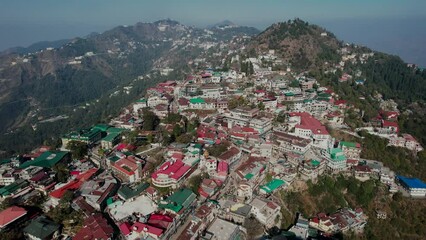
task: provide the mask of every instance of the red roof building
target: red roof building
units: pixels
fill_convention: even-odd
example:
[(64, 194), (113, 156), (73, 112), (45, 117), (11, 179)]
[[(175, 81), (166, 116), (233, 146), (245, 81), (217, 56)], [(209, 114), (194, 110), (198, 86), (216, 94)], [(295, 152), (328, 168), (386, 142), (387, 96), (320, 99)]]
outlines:
[(313, 136), (315, 139), (315, 136), (319, 137), (321, 135), (329, 135), (329, 134), (325, 126), (321, 124), (321, 122), (308, 113), (304, 112), (293, 112), (289, 114), (291, 118), (297, 118), (299, 119), (298, 124), (295, 125), (295, 132), (297, 136), (308, 138)]
[(112, 239), (114, 230), (113, 229), (107, 222), (107, 221), (100, 213), (93, 215), (85, 219), (84, 224), (84, 225), (77, 233), (73, 238), (73, 240), (90, 240), (94, 239), (101, 240), (105, 240)]
[(157, 171), (156, 171), (151, 175), (153, 184), (158, 187), (166, 187), (177, 186), (181, 181), (186, 174), (190, 171), (191, 167), (185, 164), (180, 160), (174, 160), (170, 161), (167, 161), (160, 166)]
[(143, 160), (138, 159), (134, 156), (126, 156), (111, 164), (111, 167), (112, 171), (123, 181), (132, 183), (140, 180), (142, 176), (142, 166), (144, 162), (141, 161)]
[(397, 122), (393, 122), (384, 120), (382, 122), (382, 126), (383, 128), (387, 128), (392, 132), (394, 133), (398, 133), (399, 131), (399, 127)]
[(21, 218), (27, 214), (27, 211), (23, 208), (15, 206), (12, 206), (0, 212), (0, 229), (1, 229), (12, 223)]
[(89, 170), (77, 176), (76, 178), (60, 188), (55, 190), (50, 193), (50, 196), (57, 199), (60, 199), (67, 190), (75, 190), (80, 188), (82, 184), (93, 176), (98, 170), (99, 169), (94, 168), (93, 169), (89, 169)]
[(133, 224), (132, 229), (135, 233), (136, 232), (145, 237), (151, 237), (155, 239), (159, 239), (162, 234), (163, 234), (164, 230), (150, 225), (138, 222), (137, 222)]

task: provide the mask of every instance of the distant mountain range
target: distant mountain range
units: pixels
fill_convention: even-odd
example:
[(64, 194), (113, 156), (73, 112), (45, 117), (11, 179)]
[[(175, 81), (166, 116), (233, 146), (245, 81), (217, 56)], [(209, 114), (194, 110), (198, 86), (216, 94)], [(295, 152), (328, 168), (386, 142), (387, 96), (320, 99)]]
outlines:
[(31, 53), (42, 50), (48, 48), (58, 48), (62, 46), (71, 41), (70, 39), (61, 39), (63, 40), (49, 41), (43, 41), (32, 44), (30, 46), (26, 47), (15, 47), (7, 49), (1, 52), (0, 51), (0, 55), (4, 55), (16, 53), (19, 54), (26, 54)]

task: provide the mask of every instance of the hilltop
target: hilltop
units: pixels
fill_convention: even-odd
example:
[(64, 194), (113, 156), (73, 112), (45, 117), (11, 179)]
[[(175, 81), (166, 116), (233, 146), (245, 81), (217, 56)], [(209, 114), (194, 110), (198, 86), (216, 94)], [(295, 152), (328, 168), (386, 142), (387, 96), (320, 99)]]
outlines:
[(257, 55), (273, 49), (282, 59), (294, 68), (299, 69), (306, 69), (321, 66), (325, 61), (329, 61), (331, 63), (336, 63), (339, 59), (338, 51), (342, 43), (331, 33), (316, 25), (313, 25), (299, 19), (298, 19), (277, 23), (272, 25), (251, 40), (247, 47), (249, 52), (254, 50)]

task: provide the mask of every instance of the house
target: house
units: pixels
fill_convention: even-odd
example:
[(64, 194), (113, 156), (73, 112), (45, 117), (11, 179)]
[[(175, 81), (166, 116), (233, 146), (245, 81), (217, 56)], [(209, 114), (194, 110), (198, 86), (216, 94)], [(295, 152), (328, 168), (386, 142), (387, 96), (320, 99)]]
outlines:
[(258, 191), (262, 194), (270, 194), (272, 193), (279, 188), (285, 185), (285, 181), (284, 181), (280, 179), (272, 179), (271, 181), (260, 187), (260, 191)]
[(242, 227), (230, 222), (223, 220), (219, 218), (216, 218), (208, 228), (207, 228), (205, 236), (201, 239), (221, 240), (242, 239), (245, 234), (246, 230)]
[(170, 196), (166, 199), (160, 202), (158, 206), (160, 209), (164, 209), (166, 212), (170, 212), (174, 214), (183, 214), (183, 218), (189, 213), (191, 209), (190, 209), (196, 202), (196, 194), (191, 191), (191, 190), (185, 188), (179, 190), (175, 192)]
[(11, 167), (2, 165), (0, 169), (0, 185), (2, 186), (6, 186), (15, 182), (16, 178), (13, 174), (10, 173), (10, 168)]
[(291, 135), (287, 133), (279, 131), (273, 131), (272, 136), (271, 134), (271, 139), (273, 143), (272, 148), (274, 154), (277, 155), (289, 152), (293, 152), (298, 154), (302, 154), (306, 153), (307, 150), (310, 149), (312, 141), (310, 139), (302, 138), (297, 136)]
[(157, 199), (158, 193), (158, 192), (154, 187), (150, 186), (146, 189), (146, 194), (150, 199), (154, 201), (155, 200)]
[(343, 151), (345, 156), (350, 159), (358, 159), (360, 158), (361, 150), (361, 144), (353, 142), (351, 142), (341, 141), (340, 143), (339, 141), (339, 146)]
[(99, 213), (97, 213), (91, 216), (90, 216), (84, 220), (84, 222), (83, 226), (76, 234), (73, 238), (73, 240), (89, 239), (106, 240), (113, 239), (113, 237), (114, 229), (110, 226), (105, 218)]
[(237, 162), (241, 157), (241, 152), (238, 148), (234, 147), (232, 147), (225, 152), (221, 154), (218, 158), (219, 161), (223, 161), (227, 163), (229, 164), (227, 165), (231, 165)]
[(248, 126), (251, 120), (258, 115), (259, 111), (260, 110), (256, 108), (254, 109), (239, 107), (238, 108), (232, 109), (229, 113), (225, 113), (224, 115), (229, 128), (231, 128), (236, 125), (243, 127), (244, 127)]
[(338, 108), (339, 109), (346, 109), (347, 107), (347, 101), (345, 100), (337, 100), (334, 102), (334, 106)]
[(370, 177), (372, 174), (371, 168), (367, 165), (358, 165), (353, 167), (353, 174), (355, 178), (361, 181), (366, 181), (370, 179)]
[(205, 99), (201, 98), (193, 98), (189, 100), (189, 108), (192, 109), (207, 109), (207, 104)]
[(239, 166), (235, 171), (237, 175), (237, 180), (241, 181), (245, 180), (249, 182), (253, 187), (258, 185), (263, 178), (265, 174), (265, 170), (267, 169), (267, 159), (263, 157), (250, 156), (248, 160)]
[(142, 166), (146, 164), (147, 163), (143, 160), (135, 156), (123, 156), (123, 157), (116, 161), (111, 163), (111, 169), (116, 177), (117, 177), (124, 182), (133, 183), (139, 181), (143, 177)]
[(294, 127), (294, 135), (299, 137), (308, 139), (312, 139), (312, 143), (313, 145), (324, 149), (328, 148), (330, 144), (331, 138), (325, 126), (321, 124), (321, 122), (308, 113), (304, 112), (293, 112), (289, 114), (289, 124)]
[(44, 216), (40, 216), (31, 221), (30, 224), (23, 229), (24, 235), (28, 238), (26, 239), (37, 240), (46, 240), (58, 238), (59, 234), (60, 225), (48, 219)]
[(389, 145), (391, 146), (404, 147), (410, 150), (419, 152), (422, 151), (423, 151), (423, 147), (421, 145), (412, 135), (408, 134), (402, 134), (402, 137), (390, 137), (389, 140)]
[(362, 209), (358, 208), (354, 210), (347, 208), (343, 208), (332, 214), (328, 215), (324, 213), (320, 213), (309, 221), (309, 225), (313, 228), (317, 229), (326, 233), (346, 232), (350, 230), (356, 232), (362, 232), (364, 228), (367, 223), (367, 217), (364, 213)]
[(101, 147), (104, 149), (112, 149), (115, 145), (119, 143), (121, 139), (121, 132), (114, 132), (107, 134), (108, 135), (103, 138), (102, 137), (101, 143)]
[(181, 111), (188, 109), (189, 109), (189, 100), (185, 98), (179, 98), (177, 102), (178, 106), (178, 109)]
[(219, 212), (219, 217), (220, 217), (226, 220), (231, 221), (238, 224), (243, 224), (245, 221), (249, 216), (251, 212), (252, 206), (247, 204), (230, 202), (226, 202), (223, 209)]
[(334, 172), (338, 172), (343, 171), (347, 169), (347, 159), (342, 150), (343, 149), (337, 148), (331, 148), (327, 151), (322, 149), (322, 155), (327, 161), (327, 167), (330, 171)]
[(307, 181), (307, 180), (311, 180), (313, 181), (318, 178), (321, 174), (323, 174), (325, 168), (325, 164), (324, 164), (320, 161), (313, 159), (309, 160), (303, 161), (301, 165), (299, 165), (299, 172), (301, 176), (301, 178)]
[(23, 163), (19, 166), (19, 168), (24, 169), (31, 166), (36, 166), (46, 168), (52, 168), (56, 165), (60, 163), (65, 163), (69, 161), (71, 157), (69, 153), (70, 152), (62, 151), (45, 151), (47, 152), (43, 152), (40, 156), (35, 159), (31, 161), (27, 161)]
[(266, 226), (267, 228), (271, 228), (272, 227), (277, 223), (277, 219), (279, 219), (281, 214), (280, 213), (281, 207), (277, 204), (269, 200), (257, 198), (254, 198), (252, 202), (250, 203), (251, 207), (252, 205), (251, 212), (259, 222)]
[(54, 205), (57, 205), (62, 197), (68, 190), (72, 190), (73, 191), (78, 189), (82, 186), (84, 182), (88, 181), (98, 170), (97, 168), (92, 168), (94, 169), (90, 169), (85, 172), (78, 175), (73, 179), (66, 184), (54, 190), (49, 194), (51, 198)]
[(217, 165), (217, 170), (216, 174), (213, 175), (214, 178), (219, 180), (223, 182), (225, 181), (228, 175), (229, 171), (229, 164), (225, 161), (219, 161)]
[(0, 212), (0, 230), (3, 229), (9, 225), (21, 219), (26, 215), (27, 215), (27, 211), (23, 208), (15, 206), (12, 206)]
[(192, 217), (191, 221), (182, 232), (178, 237), (177, 240), (191, 240), (200, 239), (199, 237), (202, 233), (203, 230), (214, 220), (215, 204), (211, 202), (208, 202), (203, 204), (195, 210), (195, 214)]
[(5, 198), (9, 196), (12, 196), (19, 195), (19, 192), (22, 192), (31, 187), (28, 181), (21, 179), (19, 179), (14, 182), (8, 185), (1, 188), (0, 189), (0, 196), (1, 198)]
[(156, 240), (161, 239), (162, 236), (164, 231), (163, 229), (148, 225), (148, 224), (143, 223), (139, 222), (135, 222), (132, 226), (131, 229), (136, 236), (141, 238), (142, 239), (152, 239)]
[(117, 194), (122, 200), (126, 201), (134, 198), (137, 197), (143, 193), (146, 189), (150, 187), (149, 183), (143, 182), (134, 187), (131, 188), (129, 185), (122, 185), (118, 191)]
[(133, 113), (138, 115), (139, 111), (148, 106), (147, 104), (147, 100), (144, 98), (141, 99), (136, 101), (137, 102), (133, 104)]
[(94, 207), (87, 203), (83, 196), (80, 196), (73, 200), (73, 201), (71, 205), (72, 208), (77, 211), (80, 211), (85, 215), (83, 216), (88, 217), (92, 215), (96, 212), (96, 209)]
[(398, 134), (399, 130), (399, 127), (397, 122), (393, 122), (385, 120), (382, 120), (382, 127), (384, 131), (388, 134)]
[(215, 194), (220, 186), (222, 185), (222, 182), (218, 180), (208, 179), (203, 179), (198, 191), (201, 197), (205, 198), (209, 198)]
[(326, 120), (327, 118), (328, 122), (338, 124), (343, 124), (344, 122), (344, 116), (341, 112), (337, 111), (333, 111), (335, 112), (328, 113), (326, 116)]
[(402, 186), (409, 192), (410, 196), (415, 197), (426, 197), (426, 183), (425, 183), (421, 180), (417, 178), (411, 178), (400, 176), (396, 176), (397, 179)]
[(189, 172), (192, 166), (187, 165), (181, 160), (170, 160), (172, 161), (167, 161), (162, 164), (151, 176), (152, 182), (153, 185), (159, 187), (167, 187), (178, 188), (184, 179), (184, 178)]
[(62, 145), (65, 149), (67, 147), (69, 142), (72, 141), (77, 141), (85, 143), (89, 145), (91, 145), (101, 140), (102, 136), (102, 131), (96, 128), (92, 128), (90, 129), (83, 129), (79, 131), (75, 131), (64, 135), (62, 138)]

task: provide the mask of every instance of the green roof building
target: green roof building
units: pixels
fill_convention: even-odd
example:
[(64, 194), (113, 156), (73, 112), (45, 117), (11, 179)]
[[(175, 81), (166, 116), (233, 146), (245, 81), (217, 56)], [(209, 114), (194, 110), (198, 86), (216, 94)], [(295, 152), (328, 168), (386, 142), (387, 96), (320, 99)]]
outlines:
[[(98, 127), (94, 127), (90, 129), (79, 130), (81, 131), (76, 131), (66, 134), (62, 137), (62, 142), (64, 147), (65, 146), (66, 147), (70, 141), (78, 141), (83, 142), (90, 145), (91, 144), (95, 143), (101, 140), (103, 131), (101, 131)], [(101, 127), (99, 128), (104, 128), (105, 126)]]
[(146, 182), (140, 184), (134, 188), (130, 188), (129, 186), (125, 185), (121, 187), (118, 191), (118, 196), (122, 199), (126, 201), (127, 200), (140, 195), (140, 194), (150, 186), (150, 184)]
[(1, 188), (0, 189), (0, 196), (3, 197), (3, 198), (8, 196), (23, 188), (27, 187), (29, 184), (28, 182), (22, 179), (18, 179), (13, 183)]
[(28, 226), (23, 229), (23, 231), (25, 235), (29, 239), (38, 239), (45, 240), (50, 239), (54, 239), (58, 238), (60, 225), (48, 219), (44, 216), (41, 216), (37, 218), (31, 221), (31, 222)]
[(121, 139), (121, 132), (111, 132), (101, 140), (101, 147), (104, 149), (112, 149), (115, 145), (119, 143)]
[(196, 198), (196, 194), (194, 193), (190, 190), (186, 188), (177, 191), (170, 196), (165, 200), (160, 202), (159, 207), (159, 208), (171, 211), (172, 212), (177, 213), (188, 208), (189, 207), (195, 202)]
[(206, 101), (202, 98), (192, 98), (191, 100), (190, 98), (190, 103), (193, 104), (204, 104), (205, 102)]
[(360, 146), (360, 144), (355, 142), (350, 142), (342, 141), (340, 142), (339, 143), (340, 147), (344, 147), (343, 146), (350, 148), (359, 148)]
[(340, 148), (333, 148), (329, 150), (330, 157), (328, 159), (327, 165), (329, 169), (330, 169), (333, 171), (338, 171), (345, 170), (347, 166), (347, 159), (342, 149)]
[(23, 163), (18, 167), (22, 169), (29, 167), (30, 166), (35, 166), (47, 168), (51, 168), (57, 164), (61, 162), (65, 162), (69, 160), (70, 156), (69, 152), (63, 151), (47, 151), (43, 153), (40, 156), (35, 159), (31, 161), (27, 161)]
[(99, 124), (95, 125), (92, 129), (96, 129), (102, 131), (102, 132), (106, 132), (110, 127), (109, 125), (105, 124)]
[(260, 187), (260, 192), (264, 194), (269, 194), (273, 192), (277, 189), (285, 184), (285, 181), (284, 181), (280, 179), (273, 179), (273, 180), (264, 185)]

